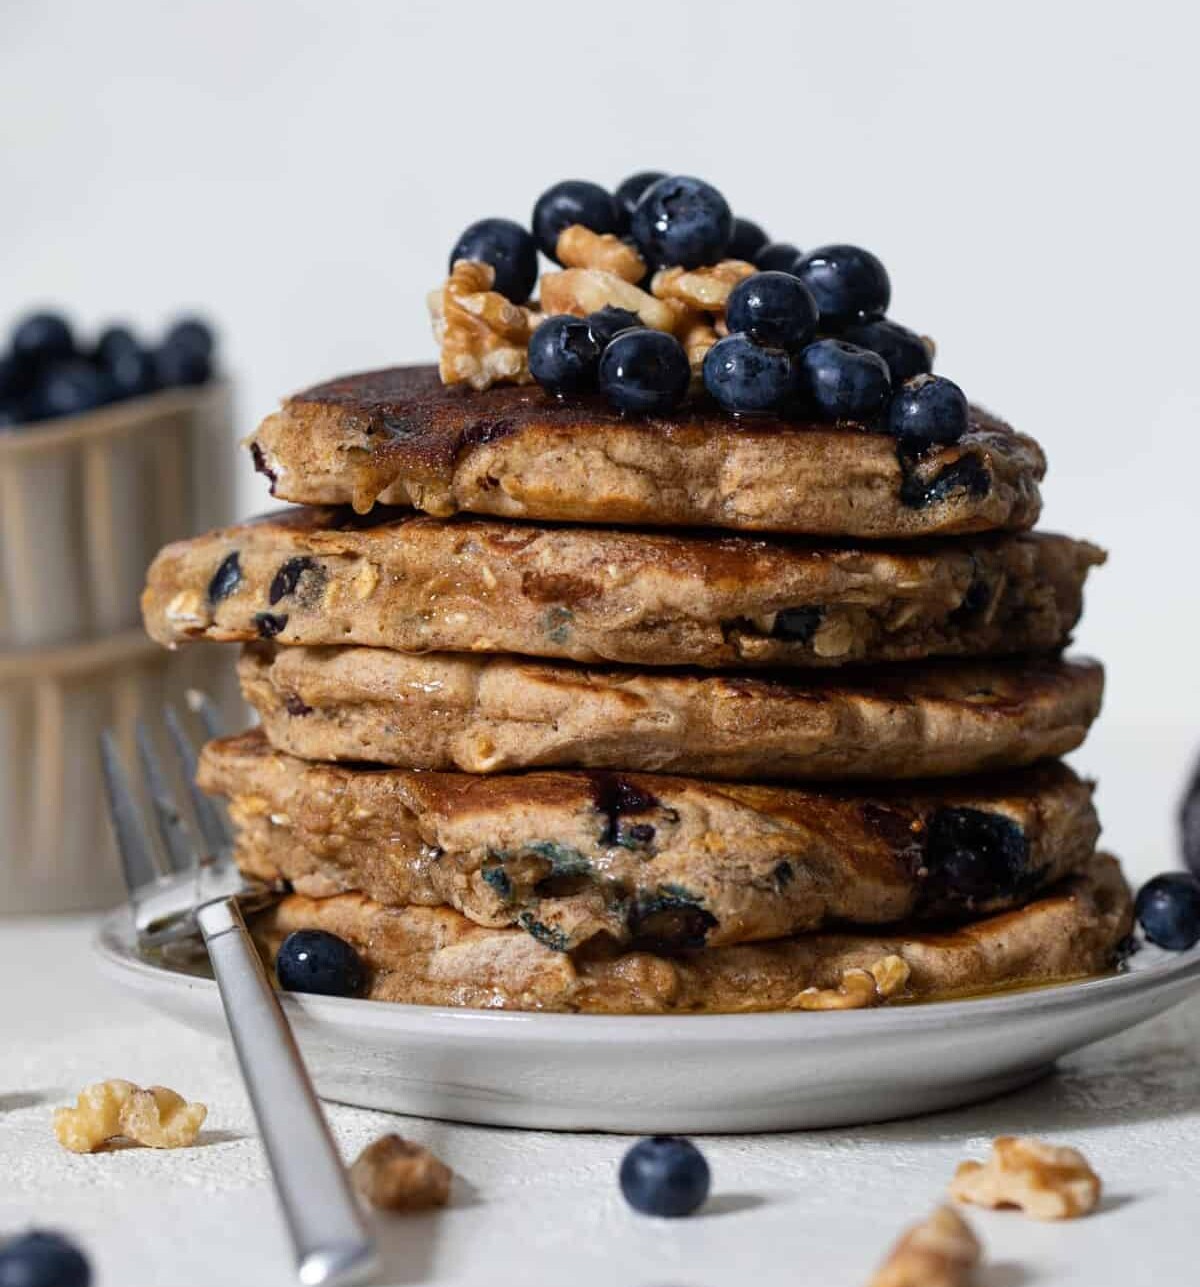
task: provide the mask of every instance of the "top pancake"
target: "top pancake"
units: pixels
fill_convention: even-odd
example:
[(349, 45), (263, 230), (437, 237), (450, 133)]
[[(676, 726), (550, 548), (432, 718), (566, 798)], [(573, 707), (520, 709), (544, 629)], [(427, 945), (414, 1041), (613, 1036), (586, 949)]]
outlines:
[(556, 400), (535, 386), (494, 388), (483, 392), (442, 385), (433, 366), (411, 366), (351, 375), (293, 395), (249, 439), (256, 467), (270, 479), (272, 494), (295, 503), (349, 504), (364, 513), (376, 503), (408, 505), (440, 517), (463, 511), (511, 518), (663, 526), (701, 526), (834, 537), (894, 539), (1032, 527), (1038, 516), (1045, 457), (1037, 444), (979, 408), (972, 408), (969, 431), (958, 444), (933, 449), (916, 461), (901, 457), (894, 438), (853, 423), (822, 425), (767, 418), (737, 419), (709, 404), (688, 405), (671, 417), (627, 418), (597, 399)]

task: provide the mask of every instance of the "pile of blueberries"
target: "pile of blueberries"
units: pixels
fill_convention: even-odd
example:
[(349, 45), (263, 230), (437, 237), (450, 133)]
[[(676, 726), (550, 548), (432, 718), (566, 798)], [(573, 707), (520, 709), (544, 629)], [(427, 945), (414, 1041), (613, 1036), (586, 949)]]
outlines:
[[(753, 263), (759, 271), (737, 285), (728, 298), (725, 319), (730, 333), (712, 346), (703, 363), (703, 386), (722, 408), (736, 415), (765, 414), (882, 425), (912, 451), (957, 441), (967, 429), (967, 400), (953, 381), (931, 375), (931, 354), (919, 335), (884, 317), (892, 294), (888, 274), (876, 255), (853, 245), (829, 245), (804, 253), (791, 243), (771, 241), (758, 223), (734, 216), (723, 195), (708, 183), (694, 177), (639, 171), (612, 191), (585, 180), (565, 180), (544, 191), (534, 207), (531, 233), (513, 221), (489, 217), (466, 228), (449, 257), (482, 260), (496, 269), (495, 289), (519, 305), (528, 300), (538, 276), (537, 250), (554, 260), (559, 234), (571, 224), (622, 237), (637, 247), (651, 274), (665, 265), (692, 269), (733, 258)], [(679, 406), (688, 393), (691, 375), (687, 355), (676, 337), (646, 328), (631, 311), (608, 307), (588, 317), (553, 316), (537, 328), (528, 348), (531, 374), (547, 391), (564, 398), (599, 389), (616, 408), (628, 413), (663, 414)]]
[(213, 376), (215, 342), (212, 329), (199, 318), (183, 317), (173, 323), (158, 346), (146, 346), (128, 327), (116, 325), (104, 329), (91, 347), (81, 346), (67, 319), (53, 312), (36, 312), (25, 317), (14, 326), (7, 352), (0, 353), (0, 429), (83, 413), (111, 403), (172, 387), (203, 385)]

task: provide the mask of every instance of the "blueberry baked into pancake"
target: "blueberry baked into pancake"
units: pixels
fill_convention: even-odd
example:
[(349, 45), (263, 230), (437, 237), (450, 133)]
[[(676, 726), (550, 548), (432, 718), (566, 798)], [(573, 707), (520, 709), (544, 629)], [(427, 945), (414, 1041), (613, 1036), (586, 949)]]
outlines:
[(291, 982), (298, 951), (327, 945), (322, 990), (391, 1002), (608, 1014), (835, 1010), (936, 1000), (1085, 977), (1116, 967), (1133, 921), (1133, 901), (1116, 859), (1100, 853), (1092, 786), (1057, 759), (1081, 746), (1102, 705), (1100, 664), (1064, 654), (1082, 612), (1084, 581), (1106, 556), (1088, 541), (1037, 531), (1044, 453), (934, 370), (934, 342), (890, 317), (891, 279), (875, 254), (840, 242), (796, 252), (737, 221), (717, 188), (691, 176), (642, 174), (613, 193), (589, 181), (558, 182), (537, 200), (529, 229), (502, 218), (473, 222), (453, 246), (444, 278), (426, 297), (439, 360), (330, 379), (286, 400), (247, 441), (253, 462), (288, 509), (166, 547), (150, 567), (142, 603), (147, 629), (164, 646), (237, 642), (241, 685), (261, 727), (207, 746), (198, 782), (230, 807), (239, 866), (280, 895), (252, 926), (263, 954)]

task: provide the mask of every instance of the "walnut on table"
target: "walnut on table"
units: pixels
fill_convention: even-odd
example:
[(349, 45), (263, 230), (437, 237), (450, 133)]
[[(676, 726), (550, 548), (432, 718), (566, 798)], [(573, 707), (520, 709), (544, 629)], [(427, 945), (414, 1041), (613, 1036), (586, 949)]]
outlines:
[(967, 1287), (982, 1256), (981, 1244), (967, 1223), (953, 1208), (944, 1205), (938, 1207), (927, 1220), (908, 1229), (892, 1248), (887, 1258), (870, 1280), (868, 1287)]
[(992, 1208), (1015, 1206), (1034, 1219), (1051, 1220), (1076, 1218), (1087, 1214), (1099, 1204), (1101, 1181), (1084, 1156), (1073, 1148), (1056, 1146), (1028, 1137), (1001, 1136), (994, 1140), (992, 1153), (985, 1163), (967, 1161), (960, 1164), (950, 1187), (950, 1195), (959, 1201)]
[(556, 245), (556, 259), (567, 268), (594, 269), (606, 271), (631, 284), (638, 284), (646, 276), (646, 264), (637, 249), (613, 234), (599, 234), (579, 224), (567, 226), (559, 235)]
[(797, 994), (788, 1004), (788, 1008), (813, 1011), (858, 1009), (873, 1006), (900, 994), (907, 985), (911, 974), (910, 966), (899, 956), (893, 954), (876, 961), (867, 970), (854, 968), (844, 971), (839, 987), (834, 989), (808, 988)]
[(188, 1102), (172, 1090), (157, 1085), (144, 1089), (124, 1079), (112, 1079), (86, 1087), (79, 1095), (75, 1106), (56, 1109), (54, 1116), (54, 1131), (59, 1144), (73, 1152), (92, 1153), (114, 1139), (123, 1138), (153, 1148), (165, 1149), (185, 1147), (194, 1144), (207, 1114), (206, 1105)]
[(362, 1151), (350, 1169), (351, 1180), (357, 1191), (375, 1208), (393, 1211), (418, 1211), (447, 1205), (454, 1172), (427, 1149), (393, 1133), (380, 1137)]
[(440, 348), (439, 372), (444, 385), (464, 383), (479, 391), (500, 383), (525, 384), (532, 380), (528, 367), (528, 341), (540, 318), (535, 311), (514, 304), (492, 288), (496, 272), (489, 264), (468, 260), (456, 260), (446, 282), (427, 296), (434, 334)]

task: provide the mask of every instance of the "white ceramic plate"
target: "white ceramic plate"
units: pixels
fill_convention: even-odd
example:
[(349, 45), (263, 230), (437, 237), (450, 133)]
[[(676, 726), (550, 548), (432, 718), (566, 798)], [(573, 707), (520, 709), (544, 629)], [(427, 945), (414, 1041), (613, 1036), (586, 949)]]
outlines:
[[(584, 1016), (438, 1008), (287, 994), (283, 1003), (320, 1094), (330, 1100), (407, 1114), (495, 1125), (545, 1129), (699, 1133), (763, 1131), (862, 1124), (957, 1106), (1019, 1087), (1046, 1073), (1058, 1057), (1159, 1014), (1200, 986), (1199, 946), (1181, 954), (1145, 947), (1121, 974), (1061, 986), (954, 1002), (843, 1012), (692, 1016)], [(95, 943), (102, 965), (119, 986), (165, 1014), (224, 1040), (224, 1015), (212, 980), (139, 958), (126, 913), (107, 916)]]

